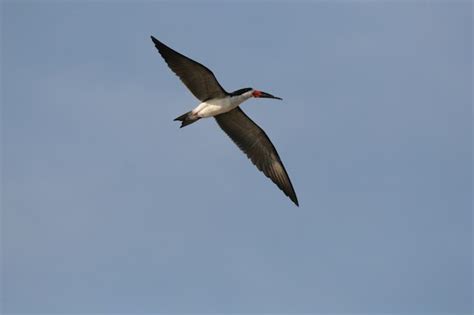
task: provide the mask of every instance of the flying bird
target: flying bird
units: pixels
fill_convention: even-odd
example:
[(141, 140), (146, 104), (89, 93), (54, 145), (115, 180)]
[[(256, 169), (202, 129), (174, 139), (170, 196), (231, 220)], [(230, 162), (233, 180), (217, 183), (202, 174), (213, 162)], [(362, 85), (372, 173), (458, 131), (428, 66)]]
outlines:
[(189, 90), (201, 103), (192, 110), (174, 119), (181, 122), (181, 128), (191, 124), (203, 118), (214, 117), (221, 128), (247, 156), (257, 168), (269, 178), (298, 206), (298, 202), (296, 194), (283, 164), (275, 148), (264, 131), (243, 112), (239, 105), (250, 98), (268, 98), (282, 100), (280, 98), (253, 88), (243, 88), (230, 93), (224, 90), (217, 80), (212, 71), (203, 65), (183, 55), (151, 36), (153, 43), (169, 67), (180, 79)]

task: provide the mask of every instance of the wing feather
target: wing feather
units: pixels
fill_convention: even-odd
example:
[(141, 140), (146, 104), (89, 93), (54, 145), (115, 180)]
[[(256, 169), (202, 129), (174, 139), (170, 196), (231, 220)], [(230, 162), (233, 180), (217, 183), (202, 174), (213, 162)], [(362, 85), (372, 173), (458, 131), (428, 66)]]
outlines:
[(218, 97), (224, 97), (228, 94), (219, 83), (212, 71), (203, 65), (181, 54), (167, 46), (151, 35), (151, 38), (159, 52), (170, 68), (180, 79), (196, 98), (203, 102), (210, 99)]
[(214, 117), (219, 125), (223, 130), (233, 141), (248, 157), (257, 168), (261, 171), (269, 178), (298, 206), (298, 202), (297, 197), (289, 177), (279, 156), (275, 148), (268, 137), (262, 129), (256, 124), (238, 107), (230, 111)]

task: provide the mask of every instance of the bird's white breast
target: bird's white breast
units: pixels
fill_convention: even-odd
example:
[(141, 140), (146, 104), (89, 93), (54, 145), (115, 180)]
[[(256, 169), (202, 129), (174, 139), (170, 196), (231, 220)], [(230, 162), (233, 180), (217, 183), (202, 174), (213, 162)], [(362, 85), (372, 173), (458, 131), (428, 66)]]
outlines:
[(249, 95), (240, 95), (238, 96), (221, 98), (217, 99), (212, 99), (201, 103), (191, 112), (195, 115), (202, 118), (215, 116), (229, 111), (235, 108), (250, 97)]

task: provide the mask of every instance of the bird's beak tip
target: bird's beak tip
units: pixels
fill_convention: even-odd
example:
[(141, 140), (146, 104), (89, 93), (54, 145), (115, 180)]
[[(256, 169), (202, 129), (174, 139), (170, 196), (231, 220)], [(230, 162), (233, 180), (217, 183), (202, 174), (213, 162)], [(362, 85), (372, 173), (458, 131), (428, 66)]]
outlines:
[(264, 98), (268, 98), (282, 100), (282, 98), (278, 97), (268, 93), (264, 92), (258, 91), (258, 95), (257, 93), (256, 97)]

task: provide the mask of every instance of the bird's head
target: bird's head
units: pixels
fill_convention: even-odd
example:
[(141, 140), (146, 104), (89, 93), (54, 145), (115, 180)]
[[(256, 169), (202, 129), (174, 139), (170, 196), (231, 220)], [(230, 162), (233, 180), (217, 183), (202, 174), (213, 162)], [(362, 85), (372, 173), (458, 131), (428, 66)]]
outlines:
[(275, 99), (282, 100), (282, 98), (274, 96), (270, 94), (259, 90), (253, 89), (252, 90), (252, 96), (256, 98), (270, 98)]
[(235, 97), (242, 98), (246, 100), (252, 97), (257, 98), (269, 98), (282, 100), (281, 98), (277, 97), (265, 92), (251, 88), (249, 87), (250, 88), (245, 88), (237, 90), (229, 94), (231, 97)]

